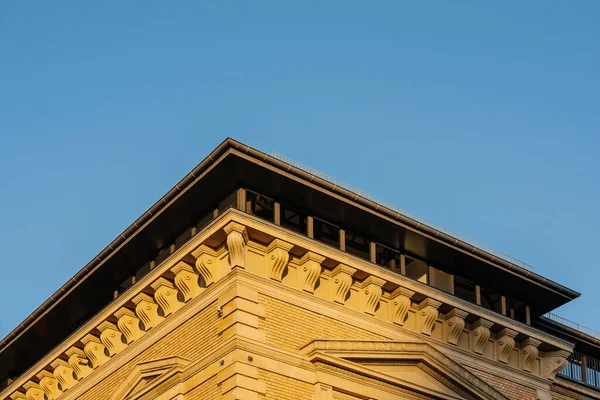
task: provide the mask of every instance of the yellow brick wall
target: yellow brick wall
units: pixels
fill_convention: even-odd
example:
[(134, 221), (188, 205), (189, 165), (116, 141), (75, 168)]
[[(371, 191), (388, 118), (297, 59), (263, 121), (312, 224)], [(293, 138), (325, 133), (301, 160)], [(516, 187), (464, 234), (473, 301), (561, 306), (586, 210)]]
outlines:
[(220, 388), (217, 384), (217, 380), (216, 376), (214, 376), (189, 392), (185, 396), (185, 400), (215, 400), (221, 398), (221, 392)]
[(313, 340), (318, 339), (327, 339), (332, 340), (336, 339), (369, 340), (383, 340), (390, 339), (385, 337), (322, 315), (307, 310), (283, 301), (264, 295), (259, 293), (259, 303), (265, 306), (265, 318), (259, 321), (259, 329), (265, 331), (267, 343), (288, 350), (297, 350)]
[(280, 400), (284, 399), (289, 400), (311, 400), (313, 397), (314, 389), (312, 385), (298, 380), (267, 371), (259, 370), (259, 379), (265, 383), (265, 394), (259, 396), (260, 399), (265, 400)]
[[(182, 324), (145, 351), (82, 395), (78, 400), (96, 400), (108, 398), (112, 391), (119, 386), (137, 363), (175, 356), (183, 357), (191, 361), (196, 360), (208, 354), (219, 343), (216, 303), (213, 303)], [(111, 368), (110, 364), (114, 359), (99, 368)]]
[(465, 367), (471, 372), (507, 397), (512, 400), (536, 400), (536, 390), (489, 373), (472, 368)]

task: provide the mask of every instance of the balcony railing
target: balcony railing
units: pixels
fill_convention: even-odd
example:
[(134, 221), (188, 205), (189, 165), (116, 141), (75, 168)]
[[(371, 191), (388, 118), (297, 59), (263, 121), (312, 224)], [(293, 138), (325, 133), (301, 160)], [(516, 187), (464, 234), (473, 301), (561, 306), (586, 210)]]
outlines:
[(439, 225), (418, 216), (400, 207), (390, 203), (344, 182), (285, 156), (274, 151), (270, 151), (270, 155), (279, 160), (295, 167), (324, 180), (338, 187), (340, 187), (379, 205), (385, 207), (413, 220), (454, 238), (469, 244), (492, 255), (503, 259), (522, 268), (533, 271), (533, 267), (515, 258), (479, 243)]
[(553, 321), (570, 328), (586, 334), (595, 338), (600, 339), (600, 333), (592, 329), (586, 327), (577, 323), (555, 314), (551, 313), (548, 313), (543, 316)]
[(563, 370), (559, 372), (559, 375), (582, 383), (600, 389), (600, 361), (584, 355), (575, 351), (569, 359), (567, 366)]

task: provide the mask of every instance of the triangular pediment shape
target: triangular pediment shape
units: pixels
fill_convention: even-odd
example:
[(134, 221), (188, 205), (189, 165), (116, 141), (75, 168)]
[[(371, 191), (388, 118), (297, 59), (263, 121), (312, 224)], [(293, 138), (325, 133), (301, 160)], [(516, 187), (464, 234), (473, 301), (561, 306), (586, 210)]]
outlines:
[(331, 371), (340, 375), (342, 370), (346, 374), (359, 376), (395, 386), (402, 390), (409, 391), (432, 398), (450, 400), (468, 399), (473, 400), (508, 400), (504, 395), (438, 350), (426, 343), (383, 341), (358, 341), (344, 340), (338, 341), (316, 340), (303, 347), (303, 351), (316, 366), (326, 372)]
[(167, 381), (177, 378), (189, 363), (188, 360), (178, 357), (171, 357), (162, 359), (139, 363), (133, 369), (113, 393), (109, 400), (135, 400), (139, 399), (153, 388)]

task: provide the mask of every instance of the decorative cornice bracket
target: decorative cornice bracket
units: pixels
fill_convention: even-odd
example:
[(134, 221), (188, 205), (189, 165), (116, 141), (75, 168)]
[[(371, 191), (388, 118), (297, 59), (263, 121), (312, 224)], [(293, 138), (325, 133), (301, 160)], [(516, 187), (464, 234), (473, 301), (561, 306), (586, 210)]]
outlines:
[(407, 289), (403, 287), (399, 287), (390, 294), (390, 301), (391, 319), (393, 323), (403, 326), (404, 322), (405, 321), (412, 302), (411, 299), (415, 292), (411, 290)]

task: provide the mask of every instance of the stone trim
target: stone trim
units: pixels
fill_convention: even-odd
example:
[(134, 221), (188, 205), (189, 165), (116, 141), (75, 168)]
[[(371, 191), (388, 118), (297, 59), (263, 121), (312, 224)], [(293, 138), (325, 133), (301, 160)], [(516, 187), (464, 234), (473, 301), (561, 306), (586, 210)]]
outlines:
[[(353, 257), (270, 224), (234, 210), (229, 210), (206, 229), (175, 252), (90, 321), (84, 325), (0, 394), (6, 396), (24, 387), (31, 378), (45, 370), (71, 390), (76, 385), (72, 380), (59, 378), (53, 370), (58, 369), (61, 374), (71, 369), (79, 381), (141, 339), (150, 329), (155, 329), (185, 306), (205, 292), (207, 288), (185, 283), (197, 276), (191, 267), (182, 259), (196, 256), (195, 267), (206, 283), (206, 287), (214, 285), (232, 270), (246, 270), (246, 250), (250, 242), (247, 226), (280, 238), (271, 247), (271, 251), (294, 247), (318, 249), (319, 253), (310, 250), (295, 263), (294, 272), (298, 280), (291, 284), (297, 290), (314, 295), (319, 281), (328, 281), (327, 294), (330, 304), (344, 302), (346, 307), (358, 307), (357, 311), (391, 324), (400, 325), (403, 315), (414, 307), (406, 305), (415, 292), (411, 288), (418, 289), (420, 295), (426, 298), (413, 308), (418, 311), (418, 329), (422, 335), (431, 336), (439, 315), (438, 309), (442, 302), (427, 295), (432, 294), (449, 305), (456, 303), (456, 299), (437, 293), (431, 288), (421, 287), (403, 277), (364, 262), (358, 262)], [(250, 337), (256, 340), (264, 340), (255, 322), (261, 313), (252, 314), (240, 308), (222, 320), (223, 332)], [(556, 373), (553, 368), (566, 361), (569, 352), (564, 347), (543, 356), (545, 365), (542, 376), (553, 381)], [(360, 270), (365, 279), (354, 285), (358, 291), (358, 303), (345, 302), (348, 291), (354, 294), (355, 288), (347, 289), (349, 276)], [(322, 264), (326, 257), (345, 266), (336, 269), (337, 287), (332, 273), (328, 272), (328, 279), (321, 279)], [(226, 241), (216, 249), (210, 248), (203, 243), (220, 229), (226, 232)], [(514, 337), (505, 332), (518, 332), (505, 327), (503, 337), (508, 345), (499, 345), (499, 361), (503, 362), (506, 349), (514, 347)], [(278, 278), (289, 261), (289, 249), (287, 257), (278, 251), (274, 277)], [(565, 344), (542, 335), (546, 347)], [(511, 323), (522, 335), (536, 330)], [(465, 313), (487, 314), (475, 307), (465, 308)], [(136, 319), (142, 322), (142, 329), (128, 329), (126, 325), (135, 325)], [(482, 323), (470, 331), (475, 337), (478, 329), (486, 325)], [(399, 288), (390, 293), (383, 288), (389, 285)], [(498, 324), (506, 323), (506, 318), (494, 318)], [(270, 253), (260, 249), (257, 254), (267, 257)], [(453, 344), (455, 333), (450, 333), (447, 340)], [(135, 304), (135, 311), (128, 309), (129, 300)], [(68, 356), (68, 367), (59, 361)], [(378, 312), (381, 307), (388, 307), (385, 313)], [(118, 317), (117, 326), (113, 321), (113, 315)], [(218, 303), (222, 308), (229, 303)], [(83, 343), (83, 351), (77, 347)], [(478, 346), (473, 349), (478, 354)], [(270, 276), (265, 270), (264, 276)]]

